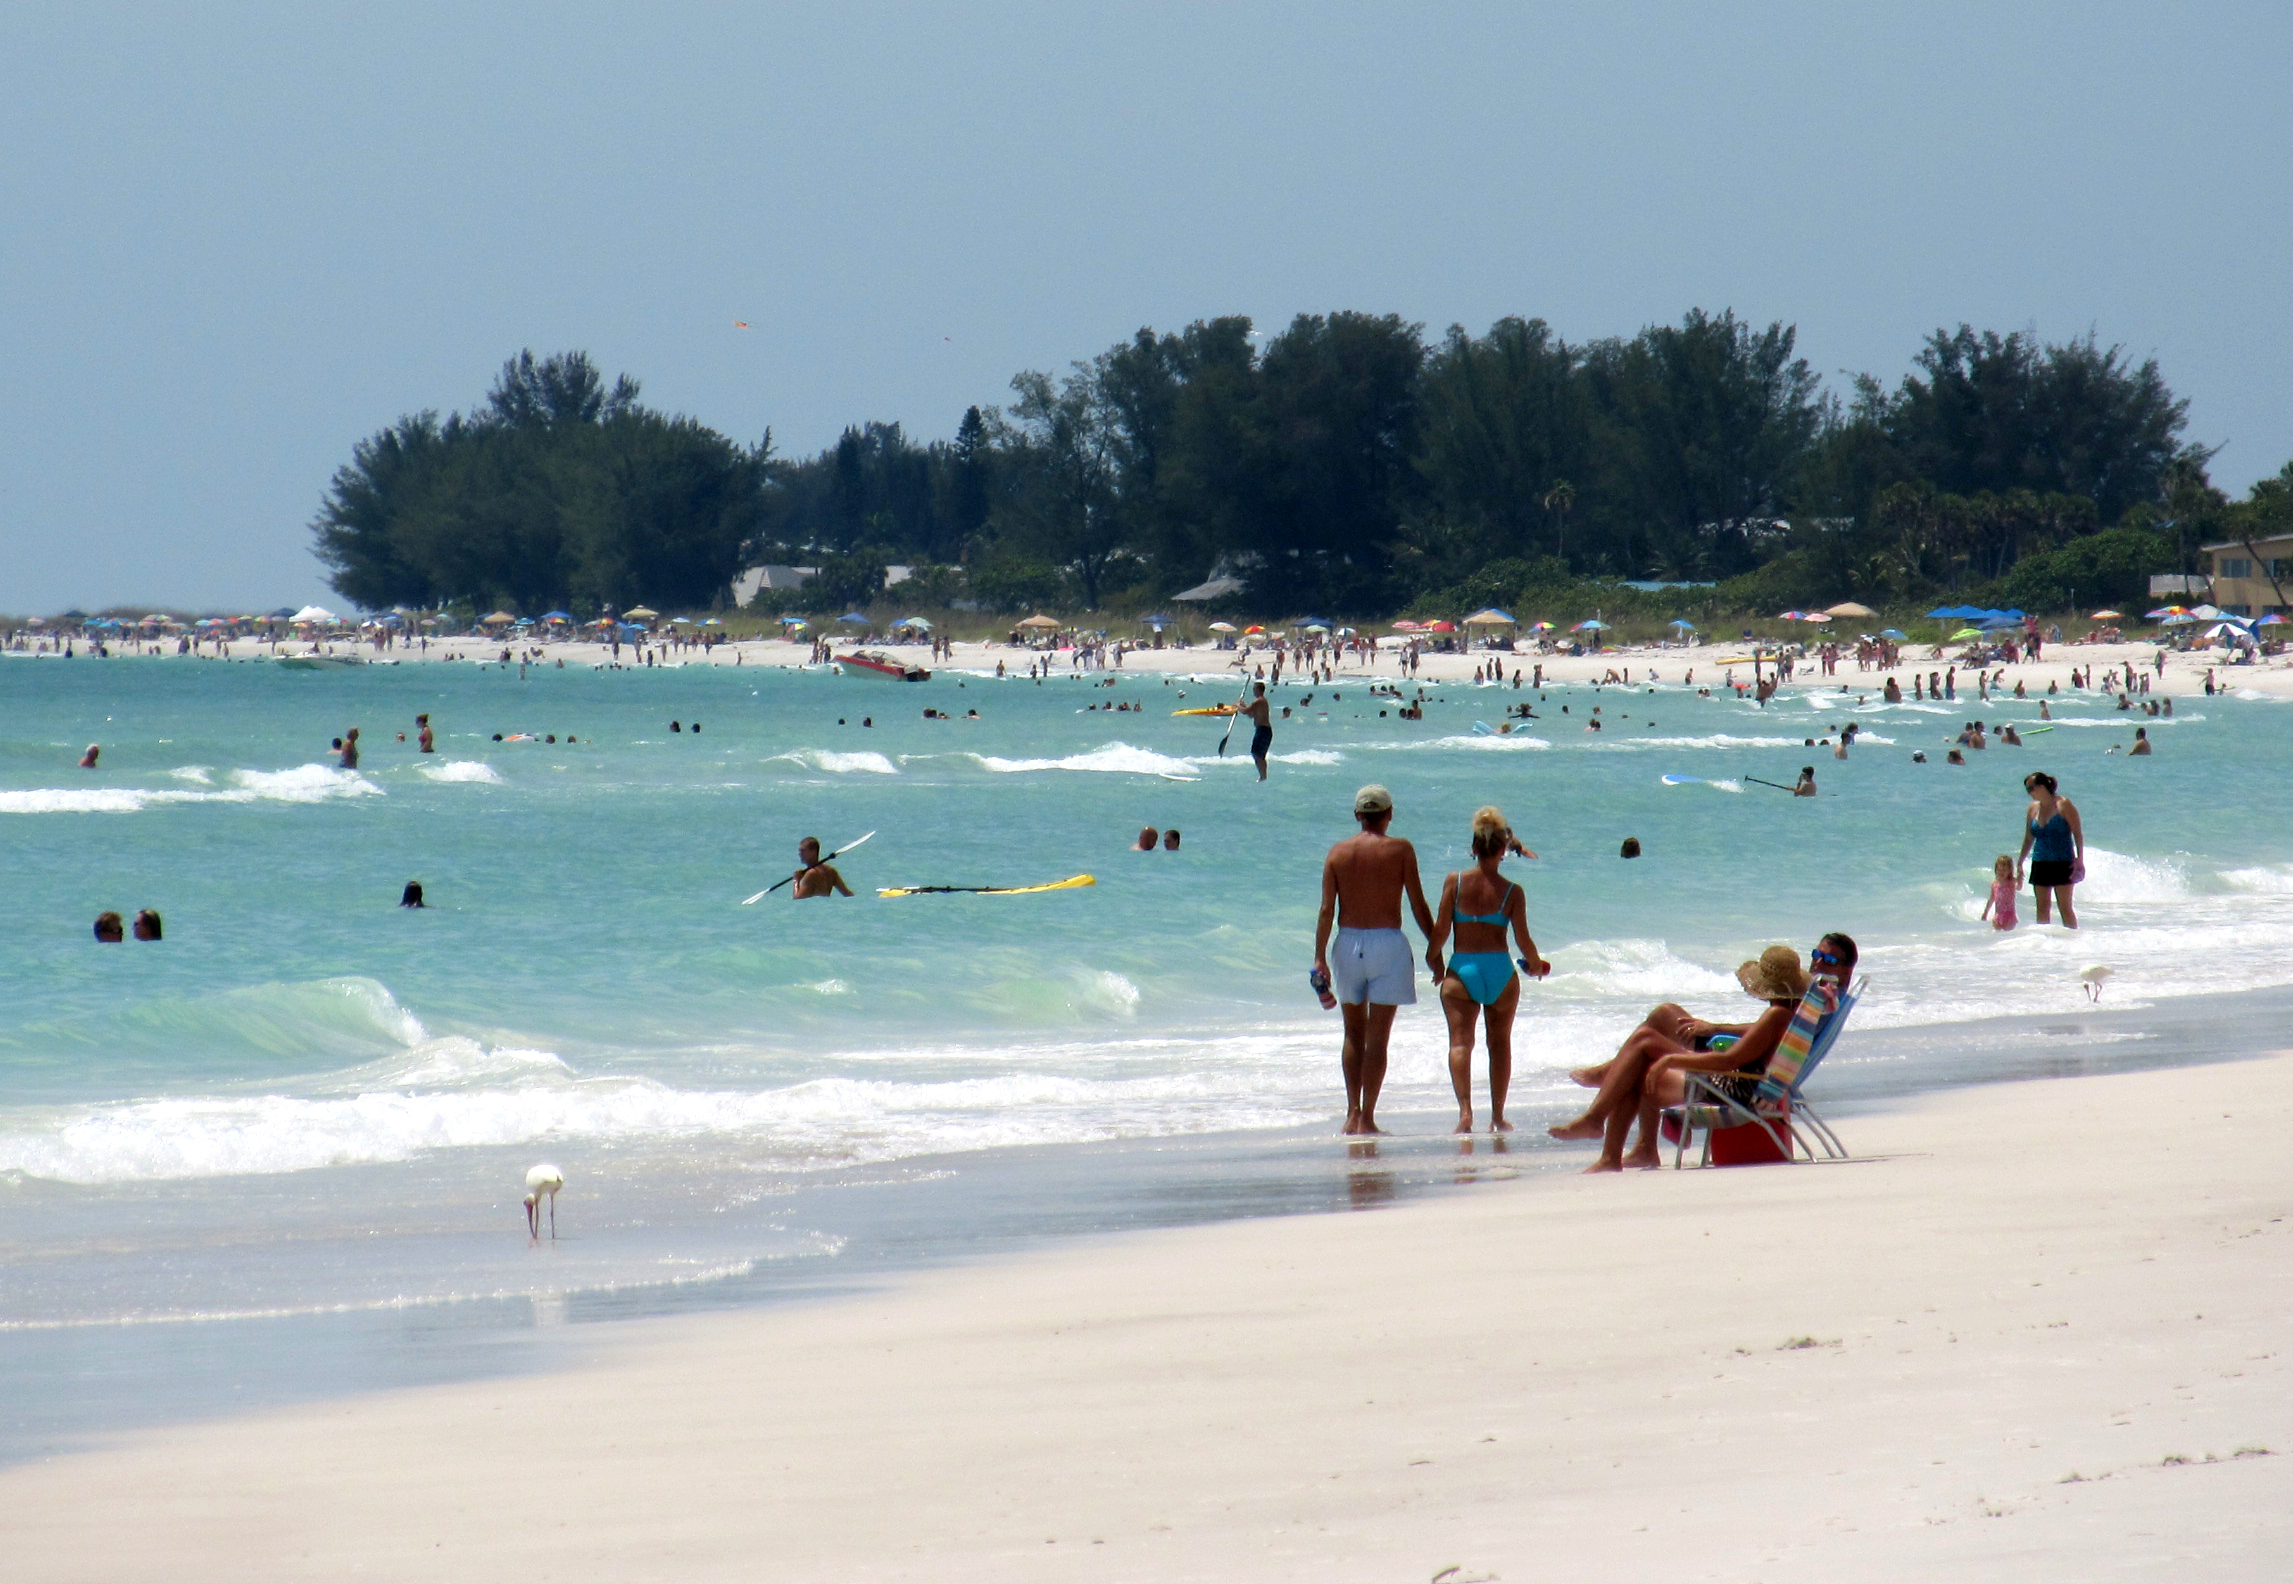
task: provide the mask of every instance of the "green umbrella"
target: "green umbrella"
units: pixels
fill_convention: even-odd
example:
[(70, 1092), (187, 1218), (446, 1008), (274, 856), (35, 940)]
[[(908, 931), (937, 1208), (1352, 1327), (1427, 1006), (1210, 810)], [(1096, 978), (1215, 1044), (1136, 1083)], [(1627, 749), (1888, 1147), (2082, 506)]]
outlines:
[(1957, 641), (1980, 638), (1984, 636), (1983, 629), (1972, 627), (1966, 627), (1951, 635), (1949, 641)]

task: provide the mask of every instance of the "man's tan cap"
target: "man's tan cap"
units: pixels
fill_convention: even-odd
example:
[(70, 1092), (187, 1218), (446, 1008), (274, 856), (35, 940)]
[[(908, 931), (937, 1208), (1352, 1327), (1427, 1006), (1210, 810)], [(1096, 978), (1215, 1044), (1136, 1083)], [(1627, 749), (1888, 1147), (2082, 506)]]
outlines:
[(1382, 784), (1368, 784), (1357, 790), (1353, 806), (1356, 815), (1391, 812), (1393, 806), (1391, 794)]

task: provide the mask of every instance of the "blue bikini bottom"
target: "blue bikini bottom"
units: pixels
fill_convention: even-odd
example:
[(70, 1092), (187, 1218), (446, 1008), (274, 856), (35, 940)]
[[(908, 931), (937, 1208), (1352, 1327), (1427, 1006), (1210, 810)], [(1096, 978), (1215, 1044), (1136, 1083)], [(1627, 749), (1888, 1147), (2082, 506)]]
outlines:
[(1456, 953), (1449, 958), (1449, 971), (1457, 977), (1477, 1003), (1489, 1006), (1502, 996), (1515, 975), (1514, 963), (1506, 952)]

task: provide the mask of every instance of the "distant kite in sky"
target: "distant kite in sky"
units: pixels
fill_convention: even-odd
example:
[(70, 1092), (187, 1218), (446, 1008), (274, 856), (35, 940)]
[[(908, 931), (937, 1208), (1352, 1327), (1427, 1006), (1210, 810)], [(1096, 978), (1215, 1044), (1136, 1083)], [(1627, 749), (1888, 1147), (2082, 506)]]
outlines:
[(750, 325), (746, 322), (742, 321), (734, 321), (735, 328), (749, 329)]

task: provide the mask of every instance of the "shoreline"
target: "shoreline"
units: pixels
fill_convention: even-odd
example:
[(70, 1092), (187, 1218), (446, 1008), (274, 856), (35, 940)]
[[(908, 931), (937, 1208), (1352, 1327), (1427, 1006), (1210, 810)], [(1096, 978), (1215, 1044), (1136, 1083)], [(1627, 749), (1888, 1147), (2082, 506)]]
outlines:
[[(1689, 674), (1701, 673), (1694, 686), (1718, 686), (1729, 668), (1717, 662), (1744, 654), (1743, 647), (1711, 642), (1694, 648), (1634, 647), (1586, 657), (1481, 650), (1422, 656), (1419, 670), (1406, 677), (1383, 648), (1365, 665), (1349, 656), (1331, 687), (1356, 682), (1470, 685), (1475, 667), (1501, 659), (1507, 675), (1542, 664), (1548, 685), (1597, 684), (1610, 668), (1632, 671), (1637, 686), (1653, 667), (1663, 685), (1678, 687)], [(2201, 698), (2208, 668), (2223, 692), (2245, 689), (2279, 699), (2293, 699), (2293, 656), (2234, 667), (2211, 660), (2211, 653), (2169, 653), (2162, 676), (2151, 669), (2158, 649), (2148, 642), (2049, 645), (2042, 660), (2004, 666), (2007, 691), (1993, 696), (1992, 703), (2010, 701), (2012, 684), (2020, 680), (2034, 701), (2052, 684), (2069, 697), (2103, 697), (2070, 689), (2070, 670), (2120, 671), (2129, 663), (2152, 681), (2153, 697)], [(114, 654), (112, 660), (274, 661), (320, 651), (371, 665), (470, 663), (499, 666), (502, 641), (460, 637), (431, 640), (430, 649), (376, 651), (361, 642), (341, 640), (319, 646), (297, 639), (274, 649), (255, 640), (237, 640), (228, 654)], [(762, 666), (802, 670), (810, 652), (808, 643), (759, 638), (703, 650), (668, 650), (657, 668), (631, 664), (631, 646), (617, 662), (609, 646), (585, 641), (550, 642), (535, 666), (627, 670)], [(1130, 650), (1119, 667), (1088, 671), (1068, 668), (1065, 651), (1048, 651), (1055, 675), (1096, 681), (1125, 676), (1235, 676), (1235, 652), (1198, 647)], [(1855, 670), (1852, 652), (1841, 656), (1839, 674), (1826, 678), (1809, 662), (1783, 687), (1789, 693), (1869, 695), (1874, 704), (1887, 676), (1948, 670), (1956, 661), (1923, 657), (1928, 645), (1912, 644), (1894, 673)], [(932, 668), (991, 675), (998, 661), (1016, 669), (1044, 657), (1045, 652), (995, 643), (957, 642), (954, 657)], [(919, 645), (866, 645), (923, 664)], [(1984, 708), (1970, 684), (1958, 694), (1954, 707)], [(1746, 660), (1731, 668), (1748, 686), (1752, 670)], [(57, 659), (10, 650), (4, 658)], [(1293, 675), (1284, 677), (1287, 686), (1307, 686)]]
[[(2195, 1561), (2240, 1577), (2293, 1546), (2293, 1364), (2277, 1351), (2293, 1274), (2269, 1131), (2293, 1092), (2293, 1053), (2234, 1064), (1956, 1089), (1854, 1114), (1842, 1128), (1856, 1161), (1818, 1169), (1577, 1177), (1541, 1172), (1358, 1215), (1278, 1217), (1125, 1234), (904, 1276), (854, 1297), (601, 1327), (549, 1373), (398, 1390), (126, 1435), (112, 1446), (0, 1471), (17, 1577), (77, 1580), (160, 1566), (183, 1578), (482, 1577), (578, 1570), (594, 1578), (1069, 1578), (1079, 1546), (1093, 1577), (1518, 1578), (1690, 1564), (1723, 1577), (2083, 1578)], [(105, 1517), (135, 1491), (135, 1523)]]

